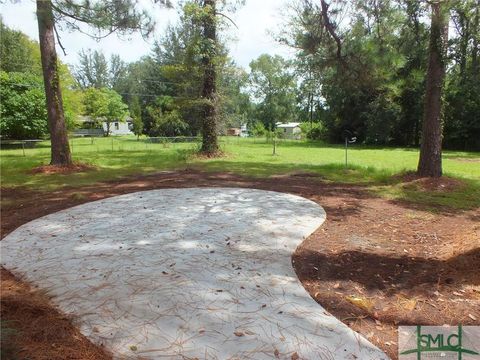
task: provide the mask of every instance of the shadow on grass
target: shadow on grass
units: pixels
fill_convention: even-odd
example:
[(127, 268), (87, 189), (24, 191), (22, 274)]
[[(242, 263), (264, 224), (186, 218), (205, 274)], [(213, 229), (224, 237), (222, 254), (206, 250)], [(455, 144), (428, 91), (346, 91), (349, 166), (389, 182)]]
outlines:
[(2, 186), (16, 186), (21, 185), (46, 190), (50, 190), (59, 187), (89, 185), (98, 182), (112, 180), (117, 180), (123, 177), (134, 174), (150, 173), (158, 171), (184, 168), (192, 151), (179, 149), (174, 151), (153, 152), (137, 151), (128, 151), (128, 158), (123, 151), (82, 153), (82, 156), (74, 157), (74, 160), (95, 166), (97, 169), (89, 171), (66, 174), (32, 174), (31, 169), (48, 163), (50, 157), (38, 155), (33, 158), (19, 160), (18, 156), (2, 157)]
[(202, 169), (210, 171), (224, 171), (257, 178), (260, 177), (268, 177), (276, 175), (289, 174), (302, 174), (309, 173), (315, 175), (324, 180), (350, 184), (367, 185), (375, 183), (387, 183), (389, 178), (394, 174), (390, 171), (386, 170), (379, 170), (373, 167), (366, 167), (351, 165), (347, 168), (342, 164), (336, 163), (332, 163), (321, 165), (315, 165), (303, 163), (284, 163), (264, 162), (254, 161), (250, 162), (242, 161), (232, 161), (227, 158), (220, 160), (209, 160), (193, 165), (198, 169)]
[[(312, 147), (345, 150), (345, 143), (330, 144), (317, 140), (299, 140), (281, 139), (277, 140), (278, 148), (285, 147), (300, 147), (298, 148)], [(365, 150), (392, 151), (415, 152), (413, 153), (418, 153), (420, 149), (417, 147), (409, 147), (391, 146), (377, 145), (355, 144), (349, 144), (348, 151)], [(480, 159), (480, 153), (471, 151), (444, 150), (442, 156), (444, 158), (450, 159), (451, 158), (463, 158)], [(242, 140), (238, 141), (233, 140), (222, 141), (228, 144), (251, 145), (265, 145), (272, 146), (272, 141), (266, 141), (265, 138), (258, 138), (254, 140), (250, 139), (249, 141)]]
[(445, 159), (450, 159), (454, 160), (459, 159), (469, 159), (476, 160), (480, 161), (480, 153), (476, 152), (472, 152), (452, 151), (447, 151), (443, 152), (442, 157)]
[[(386, 197), (405, 207), (419, 207), (432, 212), (466, 210), (480, 207), (480, 180), (468, 179), (459, 179), (461, 186), (443, 191), (427, 190), (417, 184), (406, 181), (392, 169), (379, 169), (373, 166), (350, 165), (346, 169), (343, 163), (337, 162), (318, 164), (309, 163), (310, 159), (306, 157), (288, 160), (274, 156), (258, 159), (254, 153), (247, 155), (240, 159), (236, 156), (228, 156), (219, 159), (203, 160), (193, 156), (195, 148), (161, 148), (128, 150), (116, 149), (112, 151), (108, 149), (85, 151), (74, 155), (74, 160), (96, 166), (99, 170), (69, 174), (48, 175), (42, 174), (33, 175), (29, 172), (32, 168), (49, 162), (49, 152), (39, 153), (33, 156), (24, 157), (9, 151), (2, 152), (2, 186), (24, 186), (46, 190), (68, 186), (82, 186), (111, 180), (115, 181), (128, 176), (151, 174), (159, 171), (191, 168), (201, 171), (236, 174), (257, 179), (261, 178), (309, 175), (325, 182), (363, 186), (370, 195)], [(300, 147), (310, 143), (289, 141), (280, 146)], [(328, 145), (312, 142), (323, 147), (342, 147), (339, 145)], [(376, 148), (382, 150), (399, 150), (396, 148), (383, 148)], [(129, 139), (133, 144), (136, 139)]]
[(394, 173), (388, 170), (379, 170), (373, 167), (366, 167), (351, 165), (346, 169), (343, 164), (334, 163), (323, 165), (276, 163), (252, 161), (253, 162), (240, 162), (224, 159), (207, 161), (192, 166), (197, 169), (218, 172), (228, 172), (256, 178), (288, 175), (292, 176), (311, 174), (324, 181), (345, 184), (364, 186), (366, 190), (378, 196), (386, 197), (404, 207), (420, 209), (438, 213), (441, 212), (448, 213), (460, 210), (470, 210), (480, 207), (480, 181), (470, 179), (456, 178), (446, 176), (442, 179), (447, 181), (452, 180), (459, 185), (449, 189), (430, 189), (423, 187), (421, 183), (407, 180), (403, 177), (407, 172)]
[(463, 210), (471, 210), (480, 208), (480, 181), (476, 181), (471, 179), (464, 179), (445, 176), (437, 182), (446, 181), (453, 181), (457, 184), (452, 188), (443, 190), (441, 186), (435, 189), (429, 189), (424, 187), (422, 183), (402, 181), (401, 176), (397, 176), (386, 186), (374, 186), (373, 190), (381, 196), (388, 198), (393, 202), (404, 207), (424, 210), (435, 213), (451, 214)]
[[(297, 140), (281, 139), (276, 142), (280, 150), (283, 146), (283, 148), (313, 148), (311, 147), (320, 148), (332, 149), (345, 150), (345, 143), (329, 144), (322, 141), (312, 140)], [(356, 144), (349, 144), (348, 150), (351, 151), (367, 150), (384, 151), (396, 151), (415, 152), (419, 152), (419, 149), (414, 147), (402, 147), (374, 145)], [(268, 142), (264, 139), (258, 139), (254, 142), (252, 142), (238, 143), (241, 145), (245, 144), (246, 145), (252, 144), (273, 146), (271, 141)], [(234, 140), (230, 144), (235, 144)]]

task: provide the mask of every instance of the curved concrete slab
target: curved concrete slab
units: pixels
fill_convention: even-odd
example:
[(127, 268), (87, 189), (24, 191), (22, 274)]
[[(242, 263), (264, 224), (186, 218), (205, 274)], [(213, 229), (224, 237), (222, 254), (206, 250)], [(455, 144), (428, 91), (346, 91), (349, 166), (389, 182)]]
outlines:
[(1, 242), (3, 266), (50, 293), (54, 303), (65, 313), (74, 315), (82, 332), (96, 343), (101, 343), (119, 358), (182, 359), (387, 359), (386, 355), (328, 313), (309, 296), (297, 278), (291, 264), (291, 254), (302, 241), (324, 222), (325, 211), (313, 201), (287, 194), (249, 189), (223, 188), (192, 188), (148, 191), (119, 196), (82, 205), (43, 217), (20, 227)]

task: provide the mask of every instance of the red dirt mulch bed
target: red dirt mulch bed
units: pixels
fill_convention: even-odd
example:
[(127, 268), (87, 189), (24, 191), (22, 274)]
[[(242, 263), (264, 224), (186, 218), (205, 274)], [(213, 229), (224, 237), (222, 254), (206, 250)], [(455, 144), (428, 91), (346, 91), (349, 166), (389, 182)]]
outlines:
[[(251, 179), (224, 173), (216, 174), (187, 170), (131, 178), (79, 188), (67, 188), (47, 193), (30, 191), (25, 189), (2, 189), (2, 237), (24, 223), (44, 215), (82, 203), (125, 193), (160, 188), (175, 188), (199, 186), (217, 186), (246, 187), (284, 192), (303, 196), (321, 204), (327, 212), (327, 221), (298, 248), (293, 257), (293, 263), (299, 277), (311, 296), (327, 310), (382, 349), (393, 359), (397, 358), (397, 325), (438, 325), (449, 324), (480, 325), (480, 209), (461, 212), (438, 209), (435, 214), (425, 211), (416, 205), (405, 202), (400, 203), (376, 197), (361, 186), (329, 184), (307, 174), (299, 174), (268, 179)], [(31, 290), (16, 291), (16, 305), (8, 300), (13, 288), (23, 289), (26, 285), (6, 272), (1, 282), (2, 290), (1, 296), (2, 318), (15, 325), (19, 332), (29, 333), (29, 328), (63, 329), (68, 320), (58, 314), (45, 297), (39, 296), (42, 312), (52, 312), (52, 317), (30, 316), (28, 325), (20, 310), (22, 303), (28, 304), (32, 295)], [(47, 359), (84, 359), (86, 339), (71, 332), (60, 339), (58, 333), (47, 332), (40, 338), (44, 345), (33, 346), (28, 337), (16, 336), (15, 345), (26, 359), (45, 359), (43, 352), (48, 348)], [(68, 357), (62, 347), (66, 343), (69, 349)], [(58, 348), (50, 347), (53, 342)]]
[(397, 176), (397, 179), (401, 180), (403, 187), (408, 187), (415, 186), (425, 191), (436, 191), (449, 192), (464, 188), (465, 184), (460, 180), (447, 177), (434, 178), (424, 177), (420, 177), (413, 172), (408, 172), (408, 173)]
[(195, 154), (194, 155), (195, 158), (202, 160), (206, 160), (216, 158), (228, 158), (229, 156), (228, 154), (221, 150), (217, 150), (216, 152), (210, 153), (199, 152)]
[(50, 304), (48, 297), (32, 288), (27, 284), (16, 278), (6, 270), (1, 269), (1, 309), (2, 329), (15, 329), (9, 336), (2, 335), (2, 350), (1, 359), (39, 359), (49, 360), (54, 359), (111, 360), (111, 356), (99, 347), (93, 344), (79, 332), (70, 319), (55, 310)]
[(95, 166), (89, 164), (79, 163), (74, 163), (67, 166), (45, 165), (40, 166), (36, 167), (29, 172), (32, 174), (68, 174), (96, 170)]

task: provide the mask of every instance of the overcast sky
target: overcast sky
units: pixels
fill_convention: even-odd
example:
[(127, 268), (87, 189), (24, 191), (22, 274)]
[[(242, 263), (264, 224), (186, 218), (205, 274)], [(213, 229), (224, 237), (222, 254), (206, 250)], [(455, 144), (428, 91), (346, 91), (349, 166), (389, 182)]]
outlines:
[[(281, 8), (292, 0), (246, 0), (246, 5), (239, 9), (236, 13), (231, 15), (238, 27), (230, 26), (230, 34), (237, 40), (230, 45), (231, 55), (238, 64), (246, 68), (252, 59), (257, 58), (261, 53), (278, 54), (289, 57), (289, 50), (278, 44), (272, 39), (271, 32), (277, 32), (282, 23)], [(177, 10), (169, 10), (156, 7), (152, 10), (157, 26), (154, 37), (145, 42), (140, 35), (133, 35), (128, 39), (120, 39), (114, 34), (99, 42), (94, 41), (87, 36), (80, 33), (70, 33), (66, 31), (60, 32), (61, 39), (68, 56), (64, 56), (57, 46), (57, 52), (64, 62), (71, 64), (76, 64), (78, 51), (89, 48), (101, 50), (107, 55), (114, 53), (119, 54), (123, 60), (129, 62), (134, 61), (149, 53), (154, 39), (160, 37), (168, 23), (175, 23), (177, 16)], [(17, 3), (6, 2), (0, 5), (0, 12), (6, 25), (23, 32), (38, 41), (38, 31), (35, 13), (35, 2), (31, 0), (23, 0)], [(140, 0), (143, 5), (152, 9), (150, 0)]]

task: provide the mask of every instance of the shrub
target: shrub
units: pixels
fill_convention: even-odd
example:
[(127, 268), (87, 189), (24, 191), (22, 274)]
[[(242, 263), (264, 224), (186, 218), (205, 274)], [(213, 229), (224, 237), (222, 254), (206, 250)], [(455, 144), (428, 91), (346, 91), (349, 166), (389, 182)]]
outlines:
[(48, 134), (46, 105), (42, 79), (38, 76), (25, 73), (7, 73), (2, 71), (0, 74), (1, 103), (0, 104), (0, 132), (2, 137), (10, 139), (36, 139), (46, 137)]
[(266, 130), (264, 124), (261, 122), (258, 121), (254, 123), (249, 131), (252, 136), (257, 137), (261, 137), (265, 135), (266, 134)]
[(156, 117), (154, 126), (151, 132), (151, 136), (163, 136), (167, 137), (182, 136), (187, 132), (188, 128), (188, 124), (183, 121), (180, 114), (176, 109), (172, 111), (164, 114), (160, 117)]
[(302, 132), (306, 137), (307, 139), (312, 140), (327, 140), (328, 136), (327, 129), (320, 123), (314, 123), (312, 124), (308, 123), (302, 123), (301, 126)]

